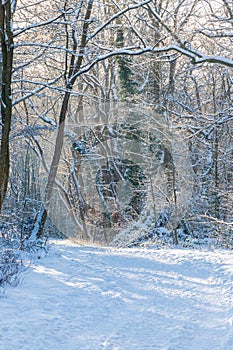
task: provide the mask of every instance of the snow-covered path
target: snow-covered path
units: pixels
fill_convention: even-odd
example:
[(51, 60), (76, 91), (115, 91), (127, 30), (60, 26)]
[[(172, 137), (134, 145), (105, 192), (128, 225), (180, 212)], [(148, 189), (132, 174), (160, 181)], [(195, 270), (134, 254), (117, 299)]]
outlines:
[(5, 296), (0, 297), (0, 350), (114, 350), (118, 349), (127, 350), (233, 350), (233, 256), (231, 251), (205, 251), (178, 249), (119, 249), (78, 246), (66, 241), (55, 242), (46, 257), (34, 262), (26, 273), (22, 282), (17, 288), (7, 288)]

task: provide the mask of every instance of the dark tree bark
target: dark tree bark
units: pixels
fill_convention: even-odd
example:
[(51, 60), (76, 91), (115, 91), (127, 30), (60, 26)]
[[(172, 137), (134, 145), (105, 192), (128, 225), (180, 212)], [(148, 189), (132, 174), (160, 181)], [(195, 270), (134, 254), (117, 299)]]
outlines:
[(12, 17), (11, 1), (0, 2), (0, 37), (2, 61), (2, 69), (1, 78), (2, 82), (1, 87), (1, 134), (0, 157), (0, 213), (2, 208), (3, 203), (7, 190), (9, 178), (10, 157), (9, 152), (9, 138), (11, 125), (12, 113), (12, 104), (11, 87), (12, 75), (13, 53), (13, 40)]

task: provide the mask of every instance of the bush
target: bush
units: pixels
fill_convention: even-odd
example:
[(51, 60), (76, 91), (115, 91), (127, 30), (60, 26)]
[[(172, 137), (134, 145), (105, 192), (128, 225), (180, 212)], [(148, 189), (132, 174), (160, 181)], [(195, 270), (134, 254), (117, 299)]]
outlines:
[(20, 256), (18, 252), (13, 249), (7, 248), (1, 248), (0, 255), (0, 286), (3, 287), (7, 285), (16, 286), (19, 280), (19, 275), (20, 273), (23, 269), (23, 265), (20, 259)]

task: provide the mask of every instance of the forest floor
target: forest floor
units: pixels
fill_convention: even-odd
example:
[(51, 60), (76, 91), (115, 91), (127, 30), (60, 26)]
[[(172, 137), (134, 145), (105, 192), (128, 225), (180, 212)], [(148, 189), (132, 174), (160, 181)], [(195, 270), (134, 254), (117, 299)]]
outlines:
[(29, 266), (23, 274), (19, 285), (15, 287), (8, 287), (0, 294), (0, 350), (7, 350), (145, 350), (233, 350), (233, 252), (228, 250), (188, 249), (178, 248), (166, 249), (144, 248), (120, 249), (77, 245), (69, 241), (51, 241), (48, 252), (40, 256), (36, 253), (29, 263), (26, 253), (23, 257)]

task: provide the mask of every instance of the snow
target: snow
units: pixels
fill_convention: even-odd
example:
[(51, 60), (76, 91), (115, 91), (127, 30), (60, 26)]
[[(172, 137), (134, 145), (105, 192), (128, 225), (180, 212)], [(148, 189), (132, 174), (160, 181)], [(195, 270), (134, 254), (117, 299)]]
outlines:
[(15, 288), (7, 288), (0, 298), (1, 317), (0, 330), (0, 349), (7, 350), (99, 350), (103, 349), (114, 350), (122, 349), (133, 350), (233, 350), (233, 264), (232, 251), (222, 250), (203, 250), (139, 248), (128, 249), (106, 248), (94, 246), (78, 246), (70, 241), (53, 241), (47, 254), (43, 256), (36, 255), (24, 275), (20, 284)]

